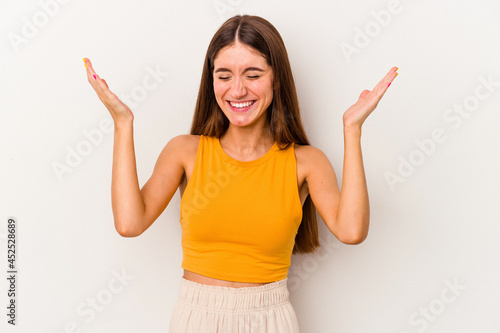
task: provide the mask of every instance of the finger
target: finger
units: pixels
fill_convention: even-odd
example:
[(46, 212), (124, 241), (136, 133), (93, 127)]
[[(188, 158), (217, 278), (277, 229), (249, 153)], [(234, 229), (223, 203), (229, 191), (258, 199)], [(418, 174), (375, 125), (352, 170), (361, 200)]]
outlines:
[(87, 76), (89, 81), (94, 89), (98, 95), (102, 95), (106, 91), (104, 90), (109, 90), (109, 88), (105, 80), (101, 78), (96, 74), (91, 62), (88, 58), (83, 58), (85, 65), (87, 69)]
[(399, 73), (396, 71), (400, 68), (396, 67), (393, 67), (387, 75), (387, 78), (386, 83), (385, 81), (383, 85), (384, 89), (384, 93), (392, 83)]
[(103, 95), (108, 93), (109, 92), (110, 92), (109, 88), (105, 80), (99, 77), (99, 75), (95, 74), (93, 80), (94, 78), (94, 84), (96, 88), (97, 88), (99, 93), (103, 94)]
[(398, 75), (397, 70), (400, 68), (396, 67), (393, 67), (386, 76), (386, 82), (384, 82), (388, 84), (392, 82), (397, 75)]
[(362, 99), (366, 97), (370, 92), (369, 90), (365, 90), (360, 94), (359, 99)]
[(95, 71), (94, 70), (91, 62), (90, 59), (86, 58), (83, 58), (85, 65), (85, 66), (87, 69), (91, 74), (95, 74)]
[(87, 58), (83, 58), (84, 64), (86, 68), (87, 78), (89, 82), (96, 91), (96, 87), (94, 83), (95, 77), (95, 72), (92, 67), (92, 65), (89, 59)]
[(105, 104), (109, 101), (113, 99), (117, 98), (115, 94), (111, 92), (108, 85), (106, 81), (99, 76), (94, 70), (91, 61), (87, 58), (83, 58), (85, 65), (87, 69), (87, 75), (88, 79), (98, 96)]
[(394, 78), (397, 73), (398, 67), (392, 67), (389, 71), (385, 76), (383, 80), (388, 81), (392, 80)]
[(107, 83), (104, 79), (101, 78), (102, 83), (103, 82), (107, 89), (109, 89), (109, 87)]
[(89, 81), (92, 85), (92, 80), (96, 80), (97, 76), (97, 75), (94, 69), (93, 68), (91, 61), (87, 58), (83, 58), (85, 65), (85, 66), (87, 69), (87, 76)]
[(98, 87), (102, 90), (109, 90), (109, 88), (106, 81), (103, 78), (99, 77), (100, 76), (96, 74), (92, 77), (94, 77), (94, 80)]
[(376, 86), (373, 90), (377, 92), (375, 93), (381, 97), (379, 98), (381, 98), (394, 79), (398, 74), (397, 71), (400, 68), (396, 67), (392, 67), (391, 69), (384, 77)]
[(92, 74), (89, 68), (87, 66), (87, 79), (91, 86), (98, 96), (100, 99), (102, 95), (102, 89), (98, 83), (97, 81), (97, 77), (99, 77), (95, 74)]

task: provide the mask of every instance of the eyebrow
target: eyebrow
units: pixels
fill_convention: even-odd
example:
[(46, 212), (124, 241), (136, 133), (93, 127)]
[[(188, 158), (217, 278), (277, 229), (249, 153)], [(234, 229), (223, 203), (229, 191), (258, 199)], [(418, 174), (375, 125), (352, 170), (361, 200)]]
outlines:
[[(264, 70), (260, 68), (256, 67), (249, 67), (245, 69), (244, 72), (253, 71), (257, 71), (264, 72)], [(230, 72), (232, 71), (226, 68), (219, 68), (215, 70), (214, 73), (225, 72)]]

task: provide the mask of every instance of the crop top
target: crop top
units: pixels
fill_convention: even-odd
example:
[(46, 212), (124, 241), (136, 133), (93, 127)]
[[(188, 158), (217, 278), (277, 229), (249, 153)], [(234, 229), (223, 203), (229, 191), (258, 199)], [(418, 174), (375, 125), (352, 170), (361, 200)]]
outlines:
[(277, 281), (287, 277), (296, 235), (302, 219), (302, 207), (298, 192), (296, 161), (293, 142), (284, 151), (279, 149), (276, 141), (272, 147), (264, 156), (252, 161), (239, 161), (229, 156), (222, 148), (218, 138), (201, 135), (193, 171), (181, 199), (180, 216), (183, 255), (182, 268), (209, 277), (230, 281), (253, 283), (263, 283)]

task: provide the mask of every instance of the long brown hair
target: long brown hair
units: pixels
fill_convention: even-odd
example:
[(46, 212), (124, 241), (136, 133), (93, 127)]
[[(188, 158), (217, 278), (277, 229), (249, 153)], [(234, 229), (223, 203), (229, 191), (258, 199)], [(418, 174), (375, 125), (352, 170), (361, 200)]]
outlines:
[[(215, 98), (213, 83), (214, 60), (221, 49), (234, 44), (236, 40), (257, 50), (266, 60), (273, 70), (275, 88), (272, 101), (267, 111), (268, 125), (273, 137), (281, 149), (286, 149), (291, 142), (302, 145), (309, 145), (301, 120), (297, 95), (288, 56), (283, 40), (274, 26), (266, 20), (258, 16), (238, 15), (227, 20), (214, 35), (209, 45), (204, 63), (199, 91), (191, 128), (190, 134), (219, 137), (224, 134), (229, 125), (229, 121), (220, 108)], [(302, 220), (295, 241), (293, 253), (303, 253), (314, 252), (319, 245), (317, 219), (317, 212), (308, 194), (303, 206)]]

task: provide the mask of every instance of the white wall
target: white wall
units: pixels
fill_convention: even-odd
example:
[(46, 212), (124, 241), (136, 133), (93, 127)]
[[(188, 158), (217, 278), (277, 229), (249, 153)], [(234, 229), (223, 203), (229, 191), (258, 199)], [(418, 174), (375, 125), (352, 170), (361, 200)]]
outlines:
[[(113, 134), (107, 131), (99, 142), (100, 123), (111, 118), (87, 82), (82, 57), (90, 58), (95, 68), (119, 96), (135, 94), (135, 145), (141, 186), (148, 180), (161, 149), (170, 138), (189, 131), (205, 53), (212, 35), (225, 19), (237, 13), (259, 14), (273, 23), (285, 40), (295, 76), (304, 123), (311, 142), (327, 154), (341, 181), (343, 156), (342, 115), (364, 89), (371, 89), (392, 66), (399, 66), (399, 74), (377, 108), (364, 124), (362, 143), (371, 204), (371, 225), (368, 239), (357, 247), (339, 243), (320, 220), (323, 255), (294, 256), (289, 276), (290, 295), (303, 332), (410, 332), (499, 332), (498, 308), (500, 296), (499, 193), (499, 122), (500, 90), (498, 1), (413, 1), (409, 0), (315, 1), (212, 0), (204, 1), (80, 1), (56, 0), (2, 2), (0, 6), (0, 136), (1, 176), (0, 239), (2, 276), (7, 275), (7, 217), (17, 220), (17, 326), (7, 325), (7, 306), (1, 306), (1, 332), (166, 332), (182, 275), (178, 193), (154, 225), (139, 238), (121, 238), (114, 229), (110, 201)], [(159, 71), (158, 85), (140, 99), (142, 82), (150, 71)], [(8, 285), (5, 277), (0, 279), (1, 304), (6, 305)], [(68, 162), (69, 150), (79, 150), (89, 154)], [(71, 171), (58, 176), (53, 167), (58, 163)], [(95, 144), (89, 144), (84, 133), (93, 133)]]

